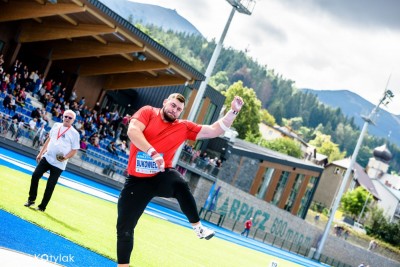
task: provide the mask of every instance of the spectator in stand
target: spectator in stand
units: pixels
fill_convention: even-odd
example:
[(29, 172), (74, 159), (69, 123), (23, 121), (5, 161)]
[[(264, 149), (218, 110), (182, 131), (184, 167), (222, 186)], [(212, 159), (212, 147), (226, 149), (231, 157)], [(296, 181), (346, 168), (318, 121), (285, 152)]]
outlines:
[(77, 120), (75, 124), (74, 125), (74, 126), (80, 134), (80, 136), (83, 136), (84, 134), (84, 128), (83, 128), (84, 126), (82, 122), (82, 120)]
[(113, 160), (109, 165), (104, 168), (103, 173), (103, 174), (107, 175), (111, 177), (115, 174), (116, 170), (115, 162)]
[(101, 107), (99, 102), (97, 102), (93, 108), (93, 111), (100, 112)]
[(116, 143), (112, 141), (108, 144), (107, 148), (108, 152), (109, 152), (114, 155), (117, 156), (118, 156), (117, 150), (115, 144)]
[(219, 168), (223, 167), (222, 166), (222, 160), (221, 159), (217, 159), (216, 163), (216, 167)]
[(114, 137), (113, 141), (115, 142), (119, 139), (122, 132), (123, 128), (121, 125), (120, 127), (118, 127), (114, 135)]
[(43, 145), (46, 138), (46, 132), (44, 128), (45, 127), (43, 123), (41, 126), (36, 132), (33, 139), (32, 147), (36, 147), (35, 146), (36, 143), (38, 148), (39, 147)]
[(18, 120), (16, 119), (12, 119), (12, 122), (9, 128), (9, 130), (11, 133), (11, 138), (17, 137), (18, 129)]
[(127, 151), (126, 152), (127, 148), (126, 142), (125, 140), (123, 141), (119, 144), (118, 145), (118, 146), (122, 153), (123, 152), (125, 155)]
[(80, 149), (84, 151), (86, 151), (88, 143), (87, 142), (86, 138), (84, 136), (80, 141)]
[(73, 90), (71, 94), (69, 100), (71, 101), (69, 102), (74, 102), (78, 97), (76, 91), (77, 90)]
[(57, 85), (56, 83), (53, 87), (53, 91), (56, 96), (60, 90), (62, 86), (62, 83), (60, 82), (59, 81)]
[(80, 101), (78, 102), (79, 108), (83, 108), (85, 105), (85, 97), (82, 97)]
[(36, 107), (38, 108), (33, 109), (31, 113), (31, 117), (33, 118), (40, 119), (41, 117), (40, 107)]
[(200, 157), (201, 159), (208, 162), (209, 158), (207, 152), (203, 152)]
[(86, 104), (80, 111), (81, 116), (83, 117), (87, 116), (90, 112), (88, 107)]
[(45, 109), (44, 107), (42, 111), (41, 110), (41, 115), (42, 117), (40, 118), (41, 124), (43, 124), (48, 125), (49, 123), (49, 118), (48, 113)]
[(123, 118), (122, 123), (124, 126), (127, 126), (131, 118), (131, 115), (128, 114)]
[(30, 120), (28, 124), (29, 124), (29, 137), (31, 140), (34, 136), (37, 130), (37, 120), (38, 119), (34, 118)]
[(10, 114), (11, 110), (15, 111), (15, 105), (13, 108), (11, 105), (11, 101), (13, 97), (11, 94), (7, 94), (9, 95), (6, 95), (3, 101), (3, 105), (5, 109), (6, 113)]
[(3, 114), (1, 113), (0, 113), (0, 134), (4, 134), (6, 132), (7, 128), (5, 123), (5, 121), (6, 123), (5, 118), (3, 118)]
[(42, 86), (43, 79), (41, 75), (38, 75), (38, 76), (35, 82), (34, 93), (35, 94), (39, 95), (40, 98), (39, 91), (41, 90)]
[(93, 146), (97, 147), (95, 148), (100, 148), (100, 141), (97, 133), (94, 133), (90, 138), (89, 143)]
[(16, 137), (14, 141), (18, 142), (20, 137), (22, 136), (25, 130), (25, 123), (24, 119), (20, 119), (22, 120), (18, 123), (18, 127)]
[(12, 120), (17, 119), (18, 124), (22, 119), (22, 115), (20, 113), (16, 113), (16, 115), (15, 113), (13, 117), (12, 115)]
[(16, 105), (21, 106), (19, 107), (24, 107), (25, 105), (25, 100), (21, 95), (21, 93), (20, 93), (15, 97), (15, 101)]
[(51, 91), (52, 87), (53, 86), (55, 82), (54, 83), (53, 79), (51, 79), (47, 81), (44, 86), (46, 91), (48, 92)]
[(198, 159), (200, 156), (200, 152), (201, 154), (200, 150), (194, 150), (192, 153), (192, 157), (191, 162), (194, 163), (195, 163), (196, 159)]

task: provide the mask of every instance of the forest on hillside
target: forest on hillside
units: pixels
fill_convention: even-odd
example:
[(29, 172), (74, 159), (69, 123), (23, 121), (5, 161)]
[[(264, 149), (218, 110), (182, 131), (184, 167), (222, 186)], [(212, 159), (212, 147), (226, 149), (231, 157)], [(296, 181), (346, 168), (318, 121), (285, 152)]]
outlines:
[[(257, 97), (261, 102), (261, 107), (267, 110), (275, 119), (277, 124), (281, 125), (285, 123), (295, 131), (307, 142), (314, 139), (318, 131), (331, 137), (332, 142), (338, 145), (340, 151), (345, 152), (345, 156), (351, 156), (355, 148), (361, 130), (355, 125), (353, 117), (349, 118), (343, 114), (340, 108), (332, 108), (322, 104), (315, 95), (303, 92), (294, 87), (294, 81), (284, 77), (267, 66), (259, 64), (256, 60), (250, 57), (244, 52), (229, 47), (222, 49), (210, 80), (210, 85), (221, 92), (227, 91), (228, 87), (238, 81), (242, 81), (243, 85), (254, 90)], [(166, 32), (154, 25), (134, 25), (136, 26), (200, 72), (204, 73), (216, 45), (215, 39), (210, 41), (198, 35), (191, 35), (170, 31)], [(365, 167), (372, 156), (373, 149), (386, 143), (388, 148), (393, 153), (393, 158), (390, 164), (390, 170), (398, 173), (400, 168), (400, 148), (382, 138), (366, 135), (358, 155), (357, 162)]]

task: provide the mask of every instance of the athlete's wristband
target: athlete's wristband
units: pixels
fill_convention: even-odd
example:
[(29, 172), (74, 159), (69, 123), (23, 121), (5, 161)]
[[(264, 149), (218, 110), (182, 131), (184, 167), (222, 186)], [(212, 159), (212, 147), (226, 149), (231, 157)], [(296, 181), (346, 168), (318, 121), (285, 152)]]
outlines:
[(238, 115), (239, 111), (234, 111), (236, 110), (231, 109), (231, 113), (232, 111), (233, 115), (237, 116), (235, 115)]
[(152, 147), (151, 147), (147, 150), (147, 154), (151, 157), (155, 156), (155, 155), (159, 153)]

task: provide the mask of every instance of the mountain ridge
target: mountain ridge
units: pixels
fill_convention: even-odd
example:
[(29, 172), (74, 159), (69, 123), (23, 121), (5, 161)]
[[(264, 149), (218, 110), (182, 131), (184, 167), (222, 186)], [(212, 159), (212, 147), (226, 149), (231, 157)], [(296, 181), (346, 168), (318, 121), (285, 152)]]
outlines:
[[(132, 24), (139, 23), (144, 25), (149, 24), (157, 25), (165, 30), (172, 30), (178, 32), (184, 32), (189, 34), (202, 35), (198, 29), (186, 19), (182, 16), (175, 10), (170, 9), (162, 7), (156, 5), (139, 3), (131, 1), (125, 0), (100, 0), (102, 3), (125, 19), (132, 22)], [(150, 16), (147, 14), (153, 14)]]
[[(338, 90), (321, 90), (305, 88), (301, 89), (301, 91), (311, 93), (315, 95), (321, 103), (322, 103), (333, 108), (340, 108), (344, 114), (350, 118), (354, 116), (354, 121), (361, 129), (364, 123), (362, 116), (368, 116), (376, 105), (374, 105), (357, 94), (350, 91), (342, 89)], [(395, 115), (381, 108), (380, 107), (374, 119), (372, 118), (374, 124), (369, 125), (368, 130), (369, 134), (386, 139), (400, 146), (400, 136), (396, 135), (392, 135), (392, 133), (400, 133), (400, 115)]]

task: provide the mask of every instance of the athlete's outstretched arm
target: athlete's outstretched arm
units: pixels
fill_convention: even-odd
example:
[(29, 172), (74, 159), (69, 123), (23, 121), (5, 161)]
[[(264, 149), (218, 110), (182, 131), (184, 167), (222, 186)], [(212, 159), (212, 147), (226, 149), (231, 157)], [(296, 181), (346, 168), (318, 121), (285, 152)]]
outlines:
[(226, 113), (224, 117), (220, 119), (211, 125), (202, 125), (202, 127), (196, 138), (197, 139), (205, 139), (217, 137), (223, 133), (228, 130), (228, 129), (232, 124), (242, 107), (244, 103), (243, 99), (236, 95), (231, 103), (231, 109)]

